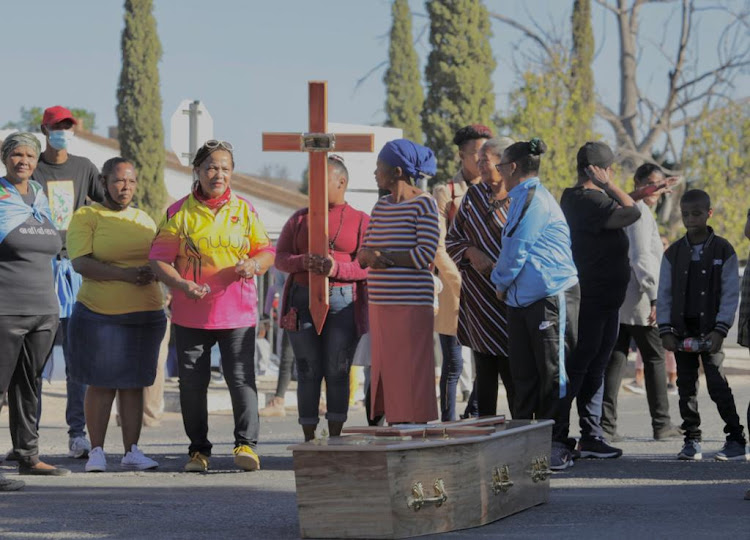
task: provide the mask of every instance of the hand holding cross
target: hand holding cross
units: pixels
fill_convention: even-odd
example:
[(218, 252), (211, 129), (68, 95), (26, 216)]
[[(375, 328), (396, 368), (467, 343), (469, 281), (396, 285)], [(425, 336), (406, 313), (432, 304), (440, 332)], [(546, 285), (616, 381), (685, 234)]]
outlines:
[[(370, 134), (335, 134), (327, 133), (327, 81), (310, 81), (309, 86), (309, 133), (263, 133), (263, 151), (303, 151), (309, 153), (309, 211), (308, 215), (309, 245), (309, 254), (324, 258), (329, 257), (327, 153), (334, 150), (338, 152), (372, 152), (374, 148), (374, 136)], [(309, 272), (310, 312), (318, 334), (321, 333), (329, 309), (328, 286), (328, 276), (320, 273)]]

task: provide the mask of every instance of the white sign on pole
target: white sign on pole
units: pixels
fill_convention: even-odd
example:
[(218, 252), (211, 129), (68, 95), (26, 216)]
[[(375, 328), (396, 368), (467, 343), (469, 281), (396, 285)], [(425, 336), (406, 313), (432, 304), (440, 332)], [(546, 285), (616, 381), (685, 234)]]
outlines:
[(205, 141), (213, 138), (213, 120), (206, 108), (200, 101), (186, 99), (181, 102), (171, 117), (170, 139), (171, 147), (182, 165), (189, 166), (197, 150)]
[[(403, 131), (397, 128), (377, 126), (357, 125), (328, 122), (328, 132), (335, 133), (374, 134), (374, 152), (346, 152), (340, 154), (343, 158), (349, 174), (349, 182), (346, 196), (347, 202), (355, 208), (369, 214), (378, 199), (378, 190), (374, 176), (378, 155), (380, 151), (387, 142), (403, 137)], [(336, 153), (335, 148), (332, 153)]]

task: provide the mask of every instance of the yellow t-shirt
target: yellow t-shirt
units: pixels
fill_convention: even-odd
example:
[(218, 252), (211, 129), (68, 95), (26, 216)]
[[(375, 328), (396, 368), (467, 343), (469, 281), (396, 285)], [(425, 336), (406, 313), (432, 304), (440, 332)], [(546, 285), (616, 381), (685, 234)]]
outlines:
[[(144, 211), (131, 207), (121, 211), (113, 211), (98, 203), (84, 207), (76, 211), (70, 223), (67, 234), (67, 251), (71, 260), (88, 255), (99, 261), (123, 268), (135, 267), (147, 265), (150, 248), (156, 231), (156, 224)], [(122, 281), (98, 281), (84, 277), (77, 300), (96, 313), (111, 315), (158, 310), (163, 308), (163, 294), (157, 282), (141, 286)]]

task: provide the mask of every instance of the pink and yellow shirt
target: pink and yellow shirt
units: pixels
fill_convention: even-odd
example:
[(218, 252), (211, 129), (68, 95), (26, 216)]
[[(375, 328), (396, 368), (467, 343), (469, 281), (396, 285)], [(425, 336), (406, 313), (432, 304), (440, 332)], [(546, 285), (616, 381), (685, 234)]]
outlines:
[(210, 209), (195, 199), (192, 194), (178, 201), (169, 207), (151, 247), (149, 258), (173, 264), (182, 277), (200, 285), (207, 284), (211, 291), (201, 300), (190, 299), (180, 290), (173, 291), (172, 310), (172, 319), (174, 323), (184, 327), (207, 329), (230, 329), (255, 326), (257, 319), (257, 292), (254, 280), (241, 278), (235, 271), (235, 264), (246, 257), (252, 257), (264, 251), (275, 252), (264, 227), (251, 203), (233, 193), (229, 201), (214, 215)]

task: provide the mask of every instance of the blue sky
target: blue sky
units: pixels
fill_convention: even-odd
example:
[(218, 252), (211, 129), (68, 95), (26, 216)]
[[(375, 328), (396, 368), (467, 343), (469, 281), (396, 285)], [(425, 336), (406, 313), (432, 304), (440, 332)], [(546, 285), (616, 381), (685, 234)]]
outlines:
[[(388, 0), (278, 0), (268, 1), (246, 0), (155, 0), (155, 15), (164, 52), (160, 70), (167, 142), (170, 116), (182, 99), (201, 99), (214, 119), (215, 137), (231, 141), (236, 149), (238, 170), (257, 173), (266, 165), (284, 164), (292, 178), (298, 179), (307, 160), (302, 155), (264, 154), (261, 149), (261, 131), (299, 131), (307, 129), (306, 81), (314, 79), (329, 81), (329, 121), (378, 125), (384, 121), (382, 68), (356, 89), (356, 81), (387, 58), (390, 5)], [(123, 25), (123, 2), (112, 0), (27, 1), (3, 3), (3, 44), (5, 65), (0, 105), (0, 124), (17, 119), (21, 107), (61, 104), (93, 110), (97, 115), (98, 133), (105, 134), (108, 126), (115, 125), (116, 90), (120, 67), (120, 38)], [(597, 91), (608, 103), (616, 104), (619, 83), (616, 78), (617, 37), (614, 17), (594, 5), (593, 18), (597, 43)], [(506, 106), (508, 93), (517, 81), (513, 63), (522, 59), (516, 46), (532, 47), (519, 33), (494, 21), (491, 44), (499, 65), (493, 74), (498, 109)], [(555, 0), (486, 0), (487, 8), (517, 17), (530, 25), (530, 12), (543, 27), (564, 28), (573, 1)], [(654, 42), (675, 37), (679, 27), (663, 25), (678, 6), (674, 3), (645, 6), (642, 32)], [(662, 96), (665, 65), (651, 44), (638, 63), (640, 81), (656, 97)], [(721, 21), (708, 13), (699, 26), (703, 59), (710, 59)], [(423, 2), (411, 0), (415, 35), (428, 23)], [(423, 68), (428, 52), (427, 31), (417, 45)]]

